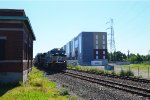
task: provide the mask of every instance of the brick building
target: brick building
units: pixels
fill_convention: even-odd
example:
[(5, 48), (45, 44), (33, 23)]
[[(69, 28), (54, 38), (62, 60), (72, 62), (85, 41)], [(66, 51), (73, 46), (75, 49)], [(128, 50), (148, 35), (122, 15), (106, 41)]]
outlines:
[(14, 82), (23, 81), (23, 82), (27, 80), (27, 75), (29, 71), (30, 71), (32, 67), (33, 49), (33, 41), (35, 40), (35, 36), (32, 29), (30, 22), (24, 11), (25, 10), (9, 9), (0, 9), (0, 82)]

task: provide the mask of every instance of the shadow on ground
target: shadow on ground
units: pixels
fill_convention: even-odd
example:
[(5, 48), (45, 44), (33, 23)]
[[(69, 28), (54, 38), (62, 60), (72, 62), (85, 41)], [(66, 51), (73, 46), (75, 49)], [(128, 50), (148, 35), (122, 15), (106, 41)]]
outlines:
[[(10, 83), (4, 84), (0, 83), (0, 97), (4, 95), (5, 93), (14, 88), (18, 86), (20, 86), (20, 84), (18, 83)], [(48, 75), (50, 75), (60, 73), (62, 72), (62, 70), (58, 71), (59, 70), (53, 70), (48, 68), (40, 67), (35, 67), (38, 69), (44, 72)], [(57, 67), (57, 66), (56, 65), (56, 67)]]
[(2, 96), (8, 91), (18, 86), (20, 86), (20, 84), (18, 83), (8, 83), (6, 84), (0, 83), (0, 98)]

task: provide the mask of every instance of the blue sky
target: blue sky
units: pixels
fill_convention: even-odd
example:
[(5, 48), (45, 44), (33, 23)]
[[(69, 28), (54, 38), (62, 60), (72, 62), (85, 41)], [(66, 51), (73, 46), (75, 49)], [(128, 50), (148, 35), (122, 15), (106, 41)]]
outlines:
[(105, 32), (109, 25), (105, 23), (111, 18), (115, 19), (114, 20), (114, 30), (116, 46), (116, 50), (122, 51), (126, 54), (128, 49), (132, 53), (148, 54), (148, 50), (150, 50), (150, 44), (149, 46), (150, 40), (150, 1), (146, 0), (122, 0), (124, 1), (114, 0), (71, 0), (34, 0), (0, 0), (0, 8), (7, 8), (24, 9), (31, 22), (34, 32), (36, 36), (36, 40), (34, 43), (34, 56), (40, 52), (47, 52), (47, 51), (57, 47), (61, 47), (73, 38), (83, 31), (100, 31)]

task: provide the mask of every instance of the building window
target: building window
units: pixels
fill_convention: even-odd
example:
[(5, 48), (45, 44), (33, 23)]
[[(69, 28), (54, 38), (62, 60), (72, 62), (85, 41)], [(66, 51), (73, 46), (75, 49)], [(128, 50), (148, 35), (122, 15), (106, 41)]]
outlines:
[(103, 45), (103, 49), (105, 49), (105, 45)]
[(98, 45), (96, 45), (96, 49), (98, 49)]
[(96, 35), (96, 39), (98, 39), (98, 35)]
[(105, 44), (105, 40), (103, 40), (103, 44)]
[(97, 56), (98, 55), (98, 51), (96, 51)]
[(103, 59), (105, 59), (105, 56), (103, 56)]
[(105, 54), (105, 51), (103, 51), (103, 54)]
[(103, 40), (105, 40), (105, 35), (103, 35)]
[(96, 44), (98, 44), (98, 40), (96, 40)]
[(75, 48), (79, 47), (78, 46), (78, 40), (79, 39), (75, 40)]
[(5, 58), (5, 39), (0, 39), (0, 60), (4, 60)]
[(97, 57), (96, 55), (96, 59), (99, 59), (98, 55)]

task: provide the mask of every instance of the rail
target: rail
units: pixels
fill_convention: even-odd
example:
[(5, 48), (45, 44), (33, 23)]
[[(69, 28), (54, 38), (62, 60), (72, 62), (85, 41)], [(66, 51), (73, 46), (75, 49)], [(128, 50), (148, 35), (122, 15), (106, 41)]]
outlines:
[(143, 88), (131, 85), (129, 85), (121, 83), (108, 80), (100, 79), (87, 76), (81, 75), (79, 73), (77, 74), (71, 72), (63, 71), (64, 74), (75, 78), (79, 78), (79, 79), (94, 83), (95, 83), (105, 86), (121, 90), (135, 94), (145, 97), (146, 97), (150, 98), (150, 89)]

